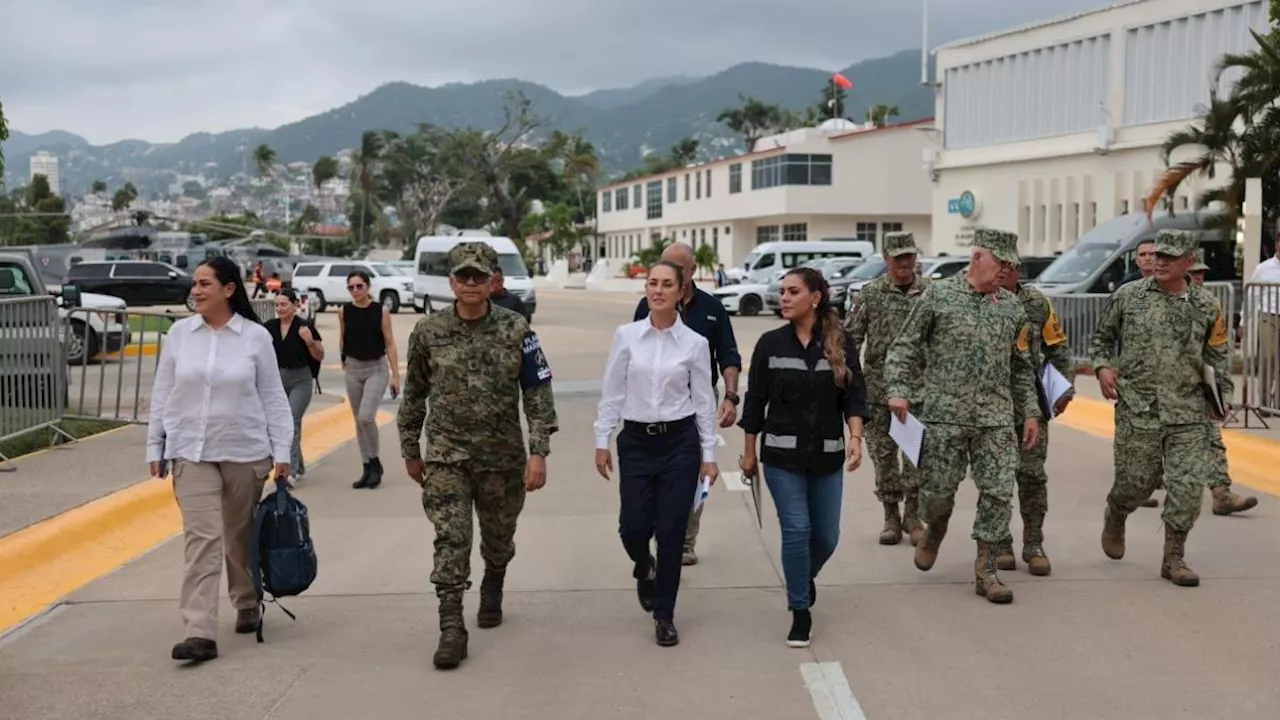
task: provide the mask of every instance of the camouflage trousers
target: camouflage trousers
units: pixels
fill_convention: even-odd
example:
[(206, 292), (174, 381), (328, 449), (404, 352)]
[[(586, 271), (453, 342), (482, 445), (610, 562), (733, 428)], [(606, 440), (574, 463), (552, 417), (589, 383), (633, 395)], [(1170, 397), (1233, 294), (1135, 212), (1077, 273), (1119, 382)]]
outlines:
[[(1016, 472), (1016, 481), (1019, 510), (1025, 525), (1029, 523), (1039, 526), (1047, 512), (1048, 507), (1047, 486), (1048, 479), (1045, 468), (1049, 438), (1048, 423), (1040, 421), (1038, 440), (1031, 449), (1022, 449), (1021, 445), (1023, 438), (1023, 420), (1018, 419), (1015, 427), (1018, 438), (1019, 460)], [(1011, 546), (1012, 535), (1008, 534), (1005, 538), (1005, 546)]]
[(980, 494), (972, 534), (973, 539), (998, 544), (1008, 535), (1013, 491), (1019, 460), (1017, 434), (1012, 426), (994, 427), (975, 427), (926, 422), (921, 459), (919, 501), (922, 518), (927, 524), (950, 517), (954, 508), (955, 495), (969, 468)]
[(900, 452), (896, 442), (888, 435), (892, 416), (887, 405), (868, 405), (868, 418), (863, 430), (875, 472), (875, 494), (881, 503), (898, 503), (916, 494), (919, 484), (919, 470)]
[(1175, 530), (1186, 532), (1192, 529), (1200, 512), (1202, 496), (1208, 481), (1215, 476), (1215, 460), (1209, 423), (1158, 426), (1153, 428), (1135, 426), (1131, 419), (1118, 410), (1115, 422), (1114, 461), (1114, 482), (1106, 502), (1115, 510), (1125, 514), (1134, 512), (1156, 489), (1163, 475), (1167, 494), (1162, 513), (1163, 521)]
[(456, 463), (427, 463), (422, 505), (435, 530), (433, 570), (430, 577), (439, 599), (460, 601), (463, 594), (470, 586), (470, 562), (473, 538), (473, 508), (479, 523), (481, 542), (480, 549), (487, 570), (504, 570), (515, 555), (514, 537), (518, 518), (525, 501), (524, 466), (503, 472), (474, 468), (471, 462)]
[(1211, 432), (1210, 445), (1213, 459), (1211, 475), (1208, 480), (1208, 486), (1211, 490), (1218, 487), (1230, 487), (1232, 483), (1229, 474), (1225, 445), (1223, 441), (1221, 429), (1217, 424), (1210, 424)]

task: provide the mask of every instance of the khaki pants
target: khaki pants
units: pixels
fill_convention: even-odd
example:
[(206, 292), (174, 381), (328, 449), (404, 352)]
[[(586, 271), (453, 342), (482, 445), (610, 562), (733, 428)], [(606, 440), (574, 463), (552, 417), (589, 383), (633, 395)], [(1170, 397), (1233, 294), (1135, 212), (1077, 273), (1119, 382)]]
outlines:
[(1280, 358), (1280, 315), (1263, 313), (1258, 315), (1257, 341), (1257, 368), (1255, 369), (1260, 385), (1256, 402), (1263, 407), (1275, 409), (1280, 408)]
[(174, 491), (184, 522), (185, 561), (180, 600), (180, 609), (185, 628), (185, 638), (216, 640), (222, 565), (225, 557), (231, 603), (237, 610), (257, 607), (258, 601), (250, 569), (252, 557), (251, 548), (254, 512), (272, 465), (270, 457), (254, 463), (210, 462), (191, 462), (177, 458), (173, 463)]

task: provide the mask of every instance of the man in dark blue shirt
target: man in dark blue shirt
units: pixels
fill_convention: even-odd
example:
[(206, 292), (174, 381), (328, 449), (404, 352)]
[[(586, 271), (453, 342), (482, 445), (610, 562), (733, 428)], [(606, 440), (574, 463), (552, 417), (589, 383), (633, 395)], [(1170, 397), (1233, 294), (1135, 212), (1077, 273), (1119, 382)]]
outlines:
[[(716, 298), (695, 286), (694, 275), (696, 268), (693, 248), (684, 243), (675, 243), (666, 248), (660, 259), (674, 262), (684, 269), (685, 286), (680, 308), (681, 320), (691, 329), (708, 340), (710, 348), (712, 381), (719, 398), (718, 378), (722, 375), (725, 382), (724, 394), (719, 410), (719, 424), (723, 429), (732, 426), (737, 418), (737, 407), (739, 403), (738, 384), (741, 367), (741, 358), (728, 314)], [(684, 544), (683, 565), (696, 565), (697, 559), (694, 549), (699, 528), (702, 505), (691, 513)], [(642, 298), (635, 311), (634, 320), (641, 320), (649, 316), (648, 298)]]

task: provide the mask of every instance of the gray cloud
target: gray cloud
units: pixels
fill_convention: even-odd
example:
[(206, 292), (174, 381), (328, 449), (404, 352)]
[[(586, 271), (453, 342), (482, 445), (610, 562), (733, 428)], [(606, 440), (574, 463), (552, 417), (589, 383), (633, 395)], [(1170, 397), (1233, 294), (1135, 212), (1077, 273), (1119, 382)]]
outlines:
[[(174, 142), (189, 133), (255, 126), (272, 127), (335, 107), (394, 79), (429, 85), (516, 76), (566, 92), (631, 85), (650, 77), (675, 74), (710, 74), (747, 60), (839, 70), (853, 62), (920, 46), (920, 0), (799, 0), (793, 5), (761, 0), (467, 0), (463, 2), (382, 0), (48, 0), (24, 4), (0, 25), (0, 96), (12, 128), (30, 132), (64, 128), (99, 143), (129, 138)], [(1102, 4), (1102, 0), (933, 0), (931, 45)]]

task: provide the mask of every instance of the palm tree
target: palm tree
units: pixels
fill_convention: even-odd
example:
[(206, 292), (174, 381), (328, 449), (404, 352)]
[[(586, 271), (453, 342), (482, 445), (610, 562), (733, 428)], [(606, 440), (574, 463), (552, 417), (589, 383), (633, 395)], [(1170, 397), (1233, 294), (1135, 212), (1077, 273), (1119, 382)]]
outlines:
[(361, 192), (361, 214), (359, 238), (360, 245), (364, 245), (364, 232), (368, 210), (369, 200), (374, 193), (375, 175), (377, 164), (388, 142), (394, 135), (371, 130), (367, 130), (362, 134), (361, 146), (354, 159), (354, 173)]
[(322, 198), (322, 187), (324, 183), (338, 176), (339, 166), (337, 160), (330, 156), (321, 156), (314, 164), (312, 168), (312, 174), (313, 184), (316, 189), (318, 195)]
[(276, 152), (268, 145), (264, 143), (259, 145), (253, 152), (252, 157), (259, 176), (264, 179), (270, 179), (273, 175), (273, 168), (276, 158)]
[(739, 96), (743, 106), (724, 110), (717, 116), (717, 121), (723, 123), (731, 130), (744, 136), (747, 153), (753, 152), (756, 144), (765, 132), (778, 128), (787, 123), (787, 115), (777, 104), (768, 104), (751, 97)]
[(867, 109), (866, 115), (866, 119), (878, 128), (882, 128), (886, 126), (888, 118), (893, 117), (898, 117), (900, 114), (899, 106), (893, 105), (876, 104)]

